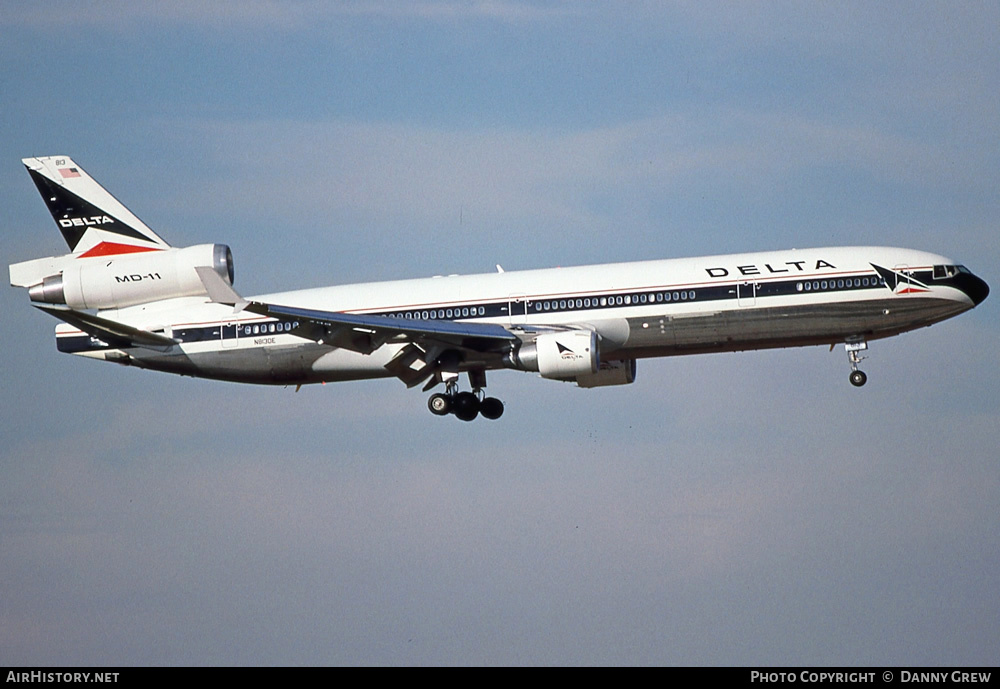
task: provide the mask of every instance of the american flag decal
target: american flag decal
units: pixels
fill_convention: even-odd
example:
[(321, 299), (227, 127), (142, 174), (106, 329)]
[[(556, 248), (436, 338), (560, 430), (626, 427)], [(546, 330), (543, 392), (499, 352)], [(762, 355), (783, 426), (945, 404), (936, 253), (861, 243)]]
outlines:
[(63, 168), (59, 170), (63, 178), (76, 178), (81, 176), (77, 168), (72, 167), (70, 168)]

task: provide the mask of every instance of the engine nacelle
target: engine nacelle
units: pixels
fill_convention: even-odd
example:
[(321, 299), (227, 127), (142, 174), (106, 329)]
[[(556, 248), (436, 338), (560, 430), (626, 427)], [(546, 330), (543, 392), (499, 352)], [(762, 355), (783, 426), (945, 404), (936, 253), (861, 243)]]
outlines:
[(601, 362), (600, 367), (597, 373), (577, 376), (577, 384), (581, 387), (586, 388), (632, 384), (635, 380), (637, 367), (635, 359)]
[(539, 335), (533, 342), (522, 346), (517, 353), (510, 357), (510, 363), (515, 368), (525, 370), (538, 371), (542, 377), (566, 381), (571, 381), (582, 375), (592, 375), (598, 372), (600, 359), (597, 333), (587, 330), (573, 330), (569, 331)]
[(206, 244), (179, 249), (175, 248), (123, 255), (85, 258), (66, 257), (58, 274), (50, 275), (28, 289), (32, 301), (66, 305), (74, 309), (98, 309), (121, 308), (138, 304), (179, 297), (207, 295), (207, 291), (195, 268), (208, 266), (231, 285), (233, 281), (233, 257), (228, 245)]

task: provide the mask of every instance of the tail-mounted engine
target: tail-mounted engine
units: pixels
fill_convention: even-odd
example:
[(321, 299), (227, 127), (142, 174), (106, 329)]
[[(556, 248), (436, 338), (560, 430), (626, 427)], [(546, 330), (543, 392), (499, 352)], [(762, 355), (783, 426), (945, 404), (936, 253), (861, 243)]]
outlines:
[(22, 273), (33, 276), (27, 284), (30, 299), (35, 302), (66, 305), (74, 309), (97, 309), (120, 308), (169, 298), (207, 295), (206, 288), (195, 269), (208, 266), (232, 286), (233, 282), (233, 257), (228, 245), (206, 244), (179, 249), (172, 248), (119, 255), (83, 258), (67, 256), (56, 259), (42, 259), (11, 267), (12, 283), (15, 278), (15, 269), (23, 266)]

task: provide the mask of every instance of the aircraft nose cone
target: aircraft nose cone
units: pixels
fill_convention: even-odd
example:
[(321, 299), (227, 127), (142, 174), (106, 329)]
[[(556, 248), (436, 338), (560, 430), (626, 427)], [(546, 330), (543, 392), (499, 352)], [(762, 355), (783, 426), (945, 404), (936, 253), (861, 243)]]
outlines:
[(977, 276), (968, 273), (961, 276), (963, 278), (958, 286), (973, 302), (977, 306), (989, 296), (990, 289), (987, 283)]

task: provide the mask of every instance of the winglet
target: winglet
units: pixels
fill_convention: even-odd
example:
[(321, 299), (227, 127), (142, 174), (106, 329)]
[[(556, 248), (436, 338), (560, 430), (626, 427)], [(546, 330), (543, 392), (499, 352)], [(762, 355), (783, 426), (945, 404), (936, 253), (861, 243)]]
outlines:
[(249, 302), (239, 295), (232, 286), (225, 282), (217, 272), (208, 266), (194, 267), (205, 288), (212, 302), (233, 306), (235, 314), (241, 312), (248, 306)]

